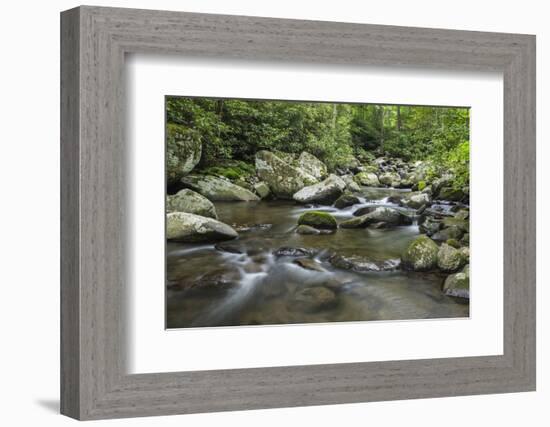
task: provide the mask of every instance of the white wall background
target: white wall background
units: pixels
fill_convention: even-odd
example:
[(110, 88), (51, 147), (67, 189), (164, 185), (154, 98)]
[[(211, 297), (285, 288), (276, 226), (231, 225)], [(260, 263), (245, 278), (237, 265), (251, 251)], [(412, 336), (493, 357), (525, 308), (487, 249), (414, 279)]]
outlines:
[[(0, 210), (0, 282), (1, 358), (2, 373), (0, 380), (1, 423), (8, 426), (37, 425), (44, 427), (69, 425), (73, 421), (58, 415), (59, 301), (59, 11), (79, 5), (77, 1), (48, 1), (4, 2), (2, 9), (1, 37), (2, 43), (2, 63), (0, 67), (0, 191), (2, 203)], [(317, 0), (182, 0), (98, 1), (97, 5), (234, 14), (477, 30), (528, 33), (537, 34), (538, 76), (538, 247), (538, 392), (527, 393), (285, 409), (108, 421), (111, 426), (165, 426), (185, 424), (189, 426), (246, 426), (315, 425), (319, 426), (350, 425), (464, 426), (470, 423), (488, 423), (500, 426), (547, 426), (550, 421), (550, 371), (547, 363), (550, 345), (548, 291), (545, 287), (549, 277), (542, 267), (550, 254), (542, 242), (549, 232), (543, 219), (549, 208), (547, 183), (550, 173), (544, 166), (548, 161), (549, 147), (543, 143), (550, 135), (550, 126), (543, 119), (550, 116), (550, 96), (548, 82), (550, 71), (550, 30), (545, 2), (539, 0), (501, 1), (460, 0), (451, 2), (424, 0), (396, 0), (372, 2), (347, 0), (324, 2)]]

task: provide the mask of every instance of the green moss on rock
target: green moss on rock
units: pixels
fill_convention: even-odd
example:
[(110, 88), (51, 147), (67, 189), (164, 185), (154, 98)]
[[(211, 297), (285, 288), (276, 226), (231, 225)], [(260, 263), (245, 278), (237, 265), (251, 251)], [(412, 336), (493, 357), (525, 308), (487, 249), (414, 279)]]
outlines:
[(412, 241), (404, 252), (401, 257), (403, 268), (416, 271), (425, 271), (430, 270), (436, 267), (438, 258), (437, 258), (439, 249), (436, 243), (427, 236), (421, 235)]
[(337, 224), (336, 219), (330, 214), (325, 212), (315, 211), (311, 211), (303, 214), (299, 217), (298, 222), (299, 225), (305, 225), (313, 227), (317, 229), (337, 229)]

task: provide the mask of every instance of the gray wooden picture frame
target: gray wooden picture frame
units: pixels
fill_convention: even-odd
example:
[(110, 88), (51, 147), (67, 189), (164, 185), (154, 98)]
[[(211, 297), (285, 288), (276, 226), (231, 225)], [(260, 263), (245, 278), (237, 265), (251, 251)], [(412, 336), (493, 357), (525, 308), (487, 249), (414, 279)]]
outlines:
[[(292, 20), (82, 6), (61, 13), (61, 413), (81, 420), (313, 405), (526, 391), (535, 389), (535, 36), (525, 35)], [(127, 273), (125, 212), (126, 162), (124, 131), (124, 62), (126, 53), (157, 53), (205, 57), (295, 61), (299, 63), (408, 66), (456, 70), (486, 70), (503, 72), (504, 81), (504, 355), (455, 358), (145, 374), (127, 375), (125, 368), (126, 329), (125, 318), (125, 289)]]

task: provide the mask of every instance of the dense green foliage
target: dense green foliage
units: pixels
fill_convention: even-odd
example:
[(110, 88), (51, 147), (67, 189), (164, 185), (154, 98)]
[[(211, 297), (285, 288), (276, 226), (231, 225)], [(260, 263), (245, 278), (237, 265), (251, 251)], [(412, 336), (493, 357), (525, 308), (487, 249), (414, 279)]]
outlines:
[[(382, 105), (316, 103), (308, 102), (233, 100), (197, 98), (168, 97), (166, 107), (168, 126), (178, 129), (180, 134), (193, 138), (200, 134), (202, 145), (201, 169), (219, 165), (221, 160), (239, 160), (250, 162), (258, 150), (280, 151), (290, 153), (310, 152), (324, 161), (331, 170), (348, 163), (354, 157), (366, 163), (383, 154), (408, 160), (432, 160), (437, 169), (451, 169), (457, 177), (456, 187), (467, 183), (469, 166), (469, 109), (463, 108)], [(223, 172), (237, 176), (247, 169), (237, 163), (236, 170)]]

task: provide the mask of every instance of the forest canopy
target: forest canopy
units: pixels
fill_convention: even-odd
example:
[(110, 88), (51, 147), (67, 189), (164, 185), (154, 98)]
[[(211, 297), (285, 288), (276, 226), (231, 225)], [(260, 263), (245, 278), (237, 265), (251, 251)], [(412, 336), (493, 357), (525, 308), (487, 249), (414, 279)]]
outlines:
[(180, 140), (195, 141), (202, 149), (199, 167), (204, 168), (220, 164), (227, 160), (253, 161), (256, 152), (263, 150), (297, 153), (306, 151), (321, 159), (331, 171), (341, 167), (354, 158), (367, 162), (379, 156), (397, 157), (407, 161), (430, 160), (439, 173), (446, 169), (454, 173), (456, 187), (469, 184), (469, 108), (419, 106), (331, 103), (173, 97), (166, 97), (168, 160), (169, 165), (171, 152), (178, 151), (170, 145)]

